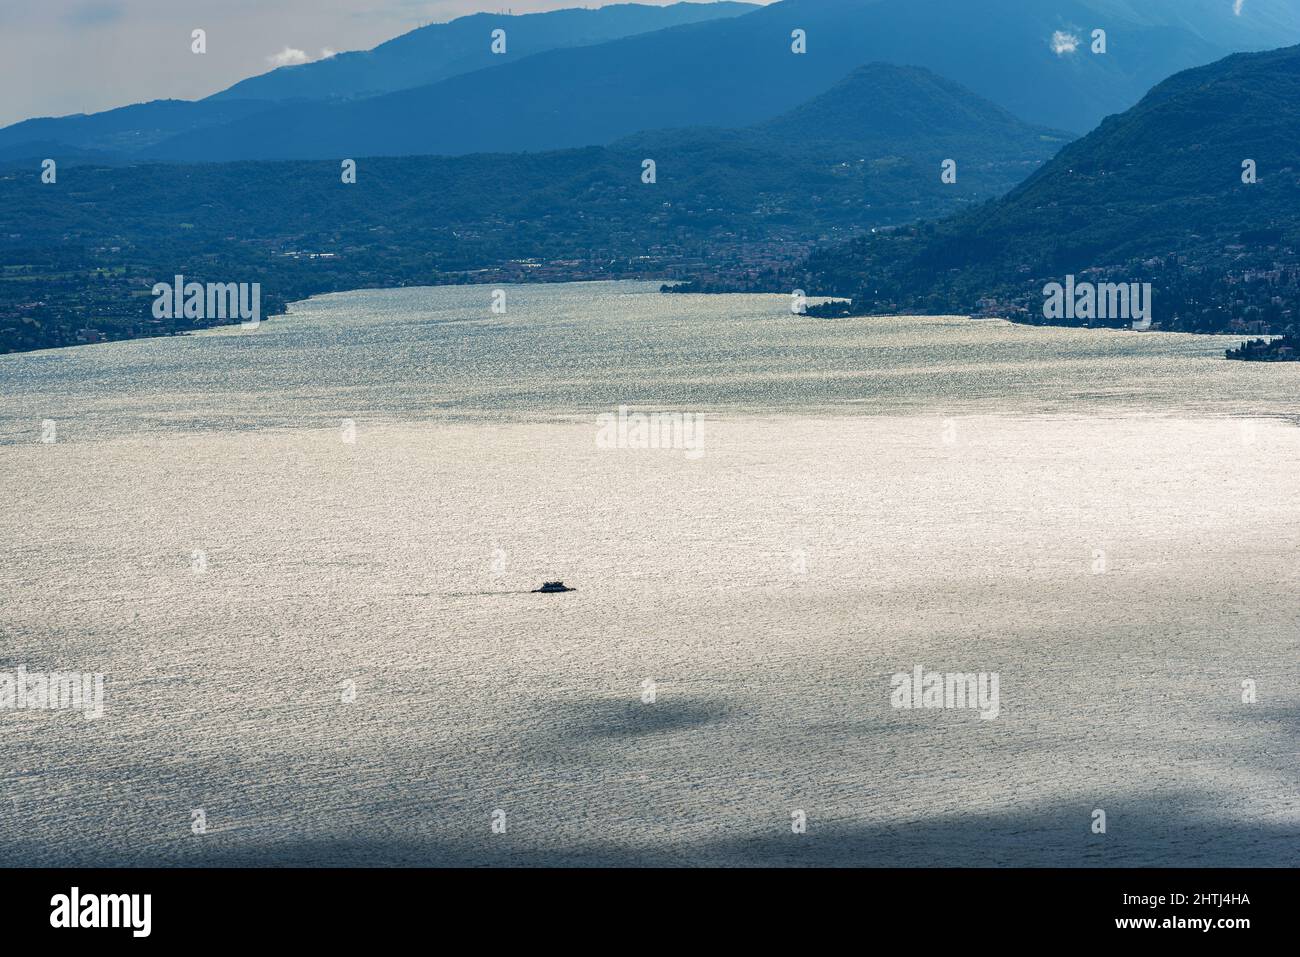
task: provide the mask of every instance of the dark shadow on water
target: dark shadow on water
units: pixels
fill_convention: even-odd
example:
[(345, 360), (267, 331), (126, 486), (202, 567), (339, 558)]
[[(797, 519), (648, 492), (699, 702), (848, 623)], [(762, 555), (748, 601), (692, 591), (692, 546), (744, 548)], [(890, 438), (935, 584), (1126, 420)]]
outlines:
[(688, 732), (725, 720), (733, 711), (733, 705), (726, 698), (697, 695), (665, 695), (650, 703), (645, 703), (635, 696), (624, 699), (600, 698), (565, 702), (547, 701), (548, 715), (560, 711), (559, 720), (555, 722), (556, 735), (568, 740), (621, 738), (666, 733)]
[(325, 835), (263, 842), (241, 840), (236, 832), (175, 841), (173, 854), (158, 851), (138, 853), (120, 847), (98, 846), (88, 833), (51, 847), (29, 839), (0, 843), (0, 862), (5, 866), (254, 866), (667, 867), (671, 866), (1024, 867), (1201, 867), (1296, 866), (1300, 861), (1300, 825), (1243, 822), (1207, 814), (1207, 807), (1167, 794), (1107, 800), (1108, 833), (1091, 833), (1091, 806), (1074, 804), (974, 815), (922, 819), (915, 822), (843, 825), (821, 820), (815, 808), (809, 808), (807, 834), (793, 834), (787, 810), (774, 811), (769, 819), (721, 829), (711, 837), (685, 835), (658, 843), (644, 840), (635, 846), (606, 840), (560, 842), (549, 838), (543, 821), (516, 820), (508, 834), (493, 835), (478, 821), (473, 836), (452, 836), (432, 807), (427, 820), (410, 820), (410, 835), (399, 839)]
[(1267, 732), (1285, 736), (1294, 746), (1290, 750), (1300, 754), (1300, 708), (1290, 702), (1276, 703), (1262, 701), (1254, 704), (1241, 704), (1232, 708), (1226, 716), (1234, 722)]

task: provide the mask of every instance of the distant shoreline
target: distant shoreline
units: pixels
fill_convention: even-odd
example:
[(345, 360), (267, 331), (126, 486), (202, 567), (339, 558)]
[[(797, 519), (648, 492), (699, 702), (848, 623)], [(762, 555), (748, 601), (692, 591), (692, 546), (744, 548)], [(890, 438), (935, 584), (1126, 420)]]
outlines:
[[(568, 278), (536, 277), (503, 279), (499, 276), (471, 282), (464, 277), (448, 277), (448, 281), (415, 284), (375, 285), (321, 289), (290, 299), (270, 297), (261, 320), (267, 322), (287, 316), (291, 306), (325, 296), (370, 291), (406, 289), (483, 286), (529, 286), (640, 283), (657, 286), (660, 295), (697, 295), (701, 296), (752, 295), (791, 296), (791, 290), (756, 289), (727, 285), (714, 286), (690, 280), (666, 280), (660, 275), (614, 277), (595, 275)], [(960, 310), (945, 312), (924, 312), (904, 311), (855, 314), (849, 311), (852, 300), (846, 296), (808, 295), (810, 302), (800, 316), (807, 318), (878, 318), (890, 316), (963, 316), (969, 319), (995, 319), (1022, 326), (1121, 331), (1129, 327), (1120, 325), (1087, 325), (1051, 321), (1034, 322), (1008, 315), (983, 315)], [(188, 337), (203, 332), (241, 324), (239, 318), (204, 322), (184, 328), (141, 329), (132, 334), (16, 349), (0, 353), (0, 357), (146, 339)], [(1288, 337), (1280, 334), (1259, 336), (1246, 340), (1236, 349), (1225, 350), (1226, 358), (1236, 361), (1267, 362), (1300, 361), (1300, 348), (1279, 358), (1273, 355)], [(1215, 331), (1210, 332), (1154, 328), (1146, 331), (1222, 337), (1243, 337), (1249, 333)]]

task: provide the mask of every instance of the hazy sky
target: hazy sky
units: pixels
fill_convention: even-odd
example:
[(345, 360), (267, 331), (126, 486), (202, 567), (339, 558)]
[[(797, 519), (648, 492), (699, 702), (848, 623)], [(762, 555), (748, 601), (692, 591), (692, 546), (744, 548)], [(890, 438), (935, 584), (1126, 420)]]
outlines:
[[(499, 6), (491, 0), (0, 0), (0, 126), (33, 116), (91, 112), (157, 98), (192, 99), (214, 93), (240, 79), (272, 69), (277, 57), (299, 59), (294, 50), (314, 60), (324, 52), (366, 49), (424, 23), (445, 21), (473, 12), (535, 12), (543, 10), (607, 5), (606, 0), (505, 0)], [(198, 27), (207, 31), (208, 51), (204, 57), (190, 53), (191, 32)], [(670, 0), (639, 0), (661, 6)]]

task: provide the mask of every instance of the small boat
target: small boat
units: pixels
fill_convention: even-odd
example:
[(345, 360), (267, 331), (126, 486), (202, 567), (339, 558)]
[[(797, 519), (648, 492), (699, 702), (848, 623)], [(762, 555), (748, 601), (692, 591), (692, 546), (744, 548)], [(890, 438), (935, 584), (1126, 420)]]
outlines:
[(540, 588), (532, 590), (532, 593), (553, 593), (568, 592), (576, 590), (576, 589), (565, 586), (563, 582), (559, 581), (549, 581), (544, 583)]

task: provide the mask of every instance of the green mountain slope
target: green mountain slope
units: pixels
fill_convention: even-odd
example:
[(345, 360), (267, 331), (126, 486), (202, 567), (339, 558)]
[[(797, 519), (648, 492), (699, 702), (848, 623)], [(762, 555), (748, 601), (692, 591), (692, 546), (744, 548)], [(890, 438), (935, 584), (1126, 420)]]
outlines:
[[(1239, 55), (1171, 77), (1125, 114), (1109, 118), (1092, 134), (1074, 143), (1007, 196), (950, 219), (878, 234), (812, 255), (802, 277), (811, 289), (853, 295), (855, 313), (907, 311), (1008, 314), (1027, 321), (1042, 321), (1043, 285), (1068, 276), (1154, 284), (1155, 319), (1163, 328), (1239, 332), (1246, 323), (1265, 322), (1279, 332), (1293, 322), (1300, 243), (1300, 46), (1265, 53)], [(1258, 182), (1243, 183), (1243, 162), (1256, 162)]]
[[(257, 281), (283, 301), (317, 292), (366, 286), (535, 277), (574, 278), (627, 275), (772, 282), (817, 243), (846, 238), (859, 230), (945, 214), (1005, 191), (1050, 157), (1069, 137), (1031, 126), (924, 70), (875, 65), (856, 71), (833, 90), (770, 124), (737, 130), (691, 129), (642, 133), (610, 146), (548, 153), (361, 159), (355, 185), (342, 184), (339, 161), (67, 168), (54, 185), (42, 185), (31, 164), (0, 174), (0, 251), (7, 266), (0, 287), (0, 350), (75, 342), (78, 331), (98, 327), (111, 337), (173, 331), (148, 322), (146, 293), (153, 282), (181, 273), (203, 281)], [(952, 155), (962, 163), (958, 185), (940, 183), (941, 162)], [(655, 183), (642, 181), (646, 159), (655, 161)]]

